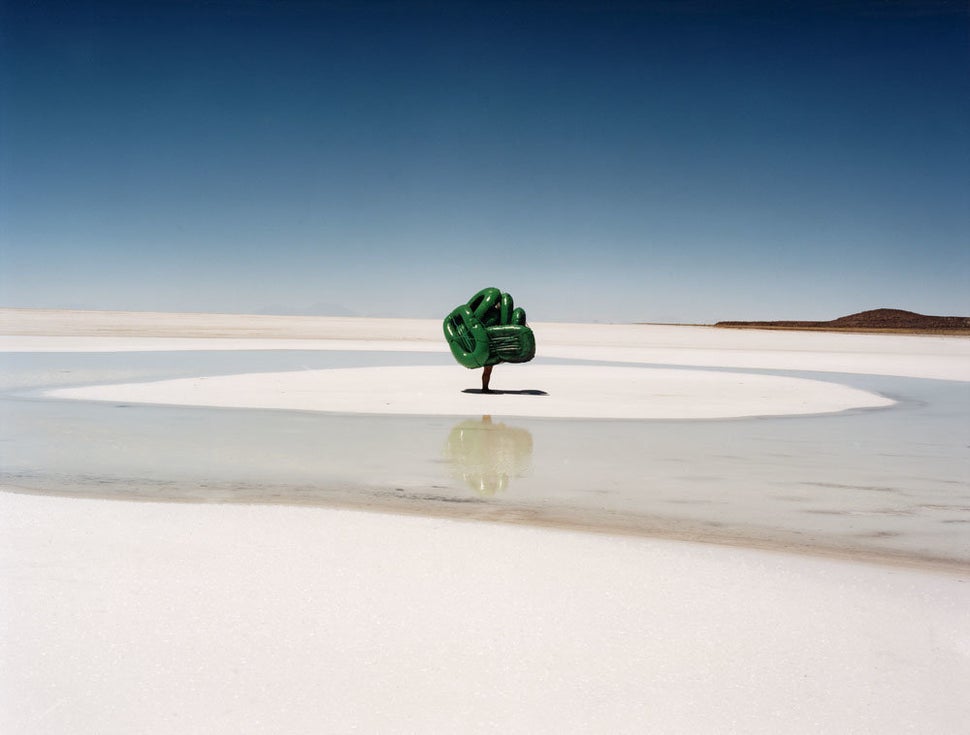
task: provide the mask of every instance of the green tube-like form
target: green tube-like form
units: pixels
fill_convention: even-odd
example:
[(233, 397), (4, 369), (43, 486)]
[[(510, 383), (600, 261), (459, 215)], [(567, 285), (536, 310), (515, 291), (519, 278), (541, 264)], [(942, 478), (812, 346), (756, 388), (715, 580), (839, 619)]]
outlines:
[(468, 306), (462, 306), (455, 309), (445, 321), (444, 326), (445, 335), (454, 356), (459, 363), (469, 368), (485, 366), (489, 356), (489, 345), (485, 327)]
[(501, 294), (500, 307), (500, 324), (505, 325), (512, 324), (511, 318), (514, 308), (513, 300), (510, 294), (506, 293)]
[(481, 321), (485, 326), (493, 326), (500, 323), (500, 314), (501, 292), (496, 288), (486, 288), (477, 293), (469, 301), (467, 305), (472, 311), (475, 317)]

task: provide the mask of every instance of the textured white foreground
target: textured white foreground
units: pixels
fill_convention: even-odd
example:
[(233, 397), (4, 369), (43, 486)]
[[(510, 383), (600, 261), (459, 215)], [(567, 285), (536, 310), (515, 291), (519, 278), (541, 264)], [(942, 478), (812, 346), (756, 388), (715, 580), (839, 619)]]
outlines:
[(0, 494), (0, 661), (0, 733), (140, 733), (501, 732), (505, 733), (676, 732), (814, 733), (825, 732), (965, 732), (970, 710), (965, 688), (970, 680), (970, 579), (929, 573), (727, 548), (540, 529), (307, 508), (131, 503)]
[(523, 365), (497, 368), (490, 387), (511, 392), (485, 395), (462, 392), (479, 384), (480, 374), (452, 366), (376, 367), (261, 373), (58, 389), (48, 392), (51, 397), (176, 405), (311, 410), (348, 413), (442, 415), (494, 415), (572, 418), (689, 419), (824, 413), (857, 408), (885, 407), (894, 403), (888, 398), (835, 383), (775, 376), (726, 372), (618, 367)]

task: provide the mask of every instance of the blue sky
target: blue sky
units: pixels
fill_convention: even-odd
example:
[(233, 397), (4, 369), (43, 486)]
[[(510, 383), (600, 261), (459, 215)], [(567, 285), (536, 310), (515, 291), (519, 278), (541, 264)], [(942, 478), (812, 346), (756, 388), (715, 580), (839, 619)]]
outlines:
[(867, 0), (840, 2), (445, 2), (318, 2), (251, 0), (8, 3), (0, 21), (0, 305), (179, 311), (329, 311), (381, 316), (441, 316), (486, 284), (509, 290), (534, 320), (710, 322), (721, 319), (826, 319), (869, 308), (894, 307), (935, 314), (970, 314), (970, 23), (965, 3)]

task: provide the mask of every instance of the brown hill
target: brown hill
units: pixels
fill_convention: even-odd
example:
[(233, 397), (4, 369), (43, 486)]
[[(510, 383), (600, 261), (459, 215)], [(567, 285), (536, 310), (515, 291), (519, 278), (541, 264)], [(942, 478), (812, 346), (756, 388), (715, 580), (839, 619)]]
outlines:
[(940, 316), (924, 315), (908, 311), (896, 309), (880, 308), (849, 315), (828, 321), (756, 321), (752, 322), (724, 321), (716, 323), (716, 327), (737, 328), (793, 329), (852, 331), (886, 331), (907, 333), (911, 332), (961, 334), (970, 334), (970, 317)]

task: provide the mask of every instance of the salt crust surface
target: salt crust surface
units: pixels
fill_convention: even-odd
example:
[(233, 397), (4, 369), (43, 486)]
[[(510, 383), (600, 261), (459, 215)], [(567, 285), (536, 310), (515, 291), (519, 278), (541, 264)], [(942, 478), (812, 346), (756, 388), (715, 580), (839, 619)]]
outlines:
[(313, 508), (133, 503), (0, 494), (0, 655), (0, 732), (84, 735), (98, 733), (318, 733), (322, 732), (683, 733), (964, 732), (970, 713), (965, 684), (970, 680), (970, 578), (730, 548), (552, 530)]
[(525, 365), (496, 369), (491, 388), (510, 392), (485, 395), (463, 391), (480, 385), (479, 374), (453, 366), (379, 367), (261, 373), (49, 390), (49, 397), (200, 406), (293, 409), (353, 413), (440, 415), (490, 415), (569, 418), (690, 419), (822, 413), (892, 405), (893, 400), (835, 383), (784, 377), (726, 372), (618, 367)]
[[(854, 373), (970, 381), (970, 339), (963, 337), (742, 330), (690, 326), (539, 323), (533, 324), (541, 356), (661, 365), (704, 366)], [(0, 351), (102, 351), (201, 350), (365, 350), (447, 352), (438, 320), (223, 315), (45, 311), (0, 309), (0, 338)]]
[[(151, 504), (0, 494), (0, 732), (48, 733), (479, 732), (789, 732), (964, 732), (970, 713), (965, 684), (970, 680), (970, 577), (747, 550), (542, 529), (300, 507)], [(559, 356), (675, 364), (833, 371), (970, 380), (969, 340), (655, 328), (633, 346), (615, 338), (629, 328), (555, 326), (540, 341)], [(255, 349), (253, 339), (170, 339), (28, 336), (0, 338), (5, 350)], [(345, 340), (264, 340), (278, 349), (351, 349)], [(429, 323), (426, 341), (400, 341), (400, 349), (434, 349)], [(393, 328), (378, 349), (394, 349)]]

